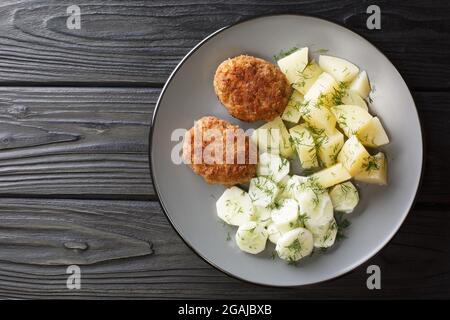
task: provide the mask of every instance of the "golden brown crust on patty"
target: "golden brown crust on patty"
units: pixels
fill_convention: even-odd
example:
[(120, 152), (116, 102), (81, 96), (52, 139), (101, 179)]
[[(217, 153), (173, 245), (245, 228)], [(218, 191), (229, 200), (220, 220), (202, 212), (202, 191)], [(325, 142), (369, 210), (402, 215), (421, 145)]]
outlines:
[(231, 115), (243, 121), (252, 122), (259, 120), (271, 121), (283, 112), (288, 102), (291, 92), (291, 88), (284, 74), (280, 71), (278, 67), (262, 59), (246, 55), (241, 55), (234, 58), (226, 60), (220, 64), (216, 71), (214, 79), (214, 85), (215, 91), (219, 99), (228, 110)]
[[(194, 126), (185, 135), (183, 146), (183, 159), (192, 169), (197, 174), (203, 177), (207, 183), (222, 184), (228, 186), (248, 182), (256, 173), (256, 161), (251, 161), (250, 152), (251, 140), (246, 136), (242, 136), (245, 143), (241, 144), (237, 143), (237, 138), (233, 137), (232, 143), (229, 149), (233, 152), (231, 164), (226, 163), (227, 157), (227, 149), (225, 145), (228, 133), (237, 133), (239, 126), (233, 125), (226, 121), (211, 116), (207, 116), (196, 121)], [(212, 152), (207, 154), (206, 149), (212, 150), (216, 147), (222, 147), (222, 157)], [(221, 139), (217, 139), (213, 132), (221, 133)], [(196, 135), (203, 138), (199, 142), (195, 143)], [(213, 156), (207, 164), (206, 162), (209, 154)], [(238, 159), (244, 159), (240, 165)]]

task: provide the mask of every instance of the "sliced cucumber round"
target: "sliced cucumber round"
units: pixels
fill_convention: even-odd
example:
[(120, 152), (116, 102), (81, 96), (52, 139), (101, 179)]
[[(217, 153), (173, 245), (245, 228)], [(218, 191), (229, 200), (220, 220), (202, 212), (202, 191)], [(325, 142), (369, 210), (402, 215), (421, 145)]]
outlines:
[(335, 210), (346, 213), (351, 213), (357, 205), (359, 201), (359, 196), (358, 191), (352, 183), (348, 181), (344, 183), (339, 184), (333, 187), (329, 193)]
[(326, 190), (322, 190), (314, 187), (303, 184), (297, 191), (295, 194), (297, 202), (300, 204), (300, 214), (305, 216), (305, 224), (308, 228), (308, 225), (313, 225), (318, 226), (328, 224), (333, 218), (333, 208), (330, 196)]
[(266, 207), (254, 206), (253, 211), (254, 212), (252, 221), (253, 220), (261, 225), (265, 227), (272, 223), (271, 217), (272, 209), (268, 207)]
[(272, 223), (268, 225), (267, 229), (268, 233), (268, 240), (275, 244), (277, 243), (279, 238), (281, 237), (283, 233), (276, 224)]
[(274, 202), (275, 199), (278, 194), (279, 189), (275, 182), (265, 177), (257, 177), (250, 180), (249, 195), (253, 203), (253, 205), (258, 206), (266, 207)]
[(255, 254), (262, 252), (265, 248), (268, 236), (267, 230), (262, 226), (255, 222), (251, 221), (241, 225), (238, 229), (235, 236), (236, 242), (239, 248), (243, 251), (248, 253)]
[(303, 183), (307, 180), (307, 177), (300, 176), (296, 175), (292, 175), (287, 181), (285, 186), (279, 196), (280, 199), (285, 198), (294, 198), (294, 191)]
[(314, 240), (314, 246), (319, 247), (327, 247), (333, 244), (336, 236), (336, 234), (332, 227), (336, 225), (334, 218), (333, 206), (328, 191), (302, 186), (297, 194), (300, 204), (300, 213), (304, 219), (302, 219), (306, 228), (313, 234)]
[(298, 212), (299, 208), (298, 204), (295, 200), (291, 199), (285, 199), (280, 202), (276, 208), (272, 209), (271, 216), (273, 222), (278, 225), (290, 225), (294, 226), (297, 222), (298, 216)]
[(280, 182), (283, 178), (289, 174), (290, 164), (288, 160), (281, 157), (277, 155), (268, 153), (267, 152), (260, 155), (257, 168), (257, 176), (264, 176), (269, 178), (276, 183)]
[(329, 223), (321, 226), (311, 226), (309, 230), (310, 230), (313, 235), (314, 239), (314, 246), (320, 248), (327, 248), (332, 246), (335, 242), (338, 230), (337, 225), (335, 219), (331, 219), (333, 220)]
[(269, 237), (269, 239), (272, 243), (277, 244), (278, 241), (281, 236), (287, 232), (292, 230), (299, 226), (296, 223), (295, 225), (289, 224), (277, 224), (272, 222), (272, 223), (268, 225), (267, 229)]
[(241, 189), (237, 187), (233, 186), (233, 187), (226, 189), (222, 196), (217, 200), (216, 205), (217, 213), (218, 217), (228, 224), (238, 226), (250, 220), (253, 213), (253, 207), (252, 202), (248, 193)]
[(279, 257), (284, 260), (291, 262), (295, 262), (306, 256), (310, 255), (313, 249), (313, 236), (310, 231), (304, 228), (297, 228), (283, 234), (278, 240), (276, 246), (276, 251)]

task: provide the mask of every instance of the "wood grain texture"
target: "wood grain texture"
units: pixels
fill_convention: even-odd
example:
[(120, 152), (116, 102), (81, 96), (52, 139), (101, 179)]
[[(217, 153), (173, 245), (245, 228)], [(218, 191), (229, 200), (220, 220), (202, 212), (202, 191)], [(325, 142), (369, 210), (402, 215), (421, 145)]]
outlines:
[[(262, 287), (245, 283), (228, 277), (205, 263), (189, 249), (175, 233), (155, 202), (56, 200), (0, 199), (0, 214), (3, 222), (0, 228), (0, 297), (5, 298), (183, 298), (236, 298), (249, 299), (290, 298), (294, 299), (321, 298), (421, 297), (425, 298), (450, 297), (450, 255), (448, 230), (450, 223), (442, 209), (432, 206), (416, 206), (399, 232), (387, 247), (367, 263), (343, 277), (322, 284), (292, 289), (281, 289)], [(371, 264), (378, 264), (382, 271), (382, 290), (377, 292), (367, 290), (366, 285), (366, 267)], [(66, 285), (66, 267), (71, 264), (80, 264), (82, 275), (81, 290), (67, 290)], [(68, 242), (78, 249), (67, 246)]]
[[(282, 13), (311, 14), (340, 23), (362, 34), (379, 47), (394, 63), (405, 77), (410, 87), (422, 89), (450, 89), (450, 69), (446, 60), (450, 53), (450, 26), (448, 19), (450, 12), (450, 3), (444, 0), (434, 1), (431, 7), (427, 1), (355, 1), (351, 0), (331, 1), (314, 0), (301, 2), (264, 0), (209, 1), (203, 0), (180, 1), (175, 0), (128, 1), (54, 0), (4, 0), (0, 5), (0, 83), (60, 83), (159, 84), (163, 83), (180, 59), (196, 44), (207, 35), (222, 27), (256, 15)], [(378, 4), (382, 11), (382, 31), (368, 30), (366, 26), (366, 7), (371, 4)], [(74, 4), (80, 5), (82, 15), (81, 30), (70, 30), (66, 28), (67, 7)]]
[(0, 194), (23, 194), (94, 196), (98, 195), (145, 196), (153, 194), (148, 165), (148, 135), (153, 109), (159, 90), (140, 88), (51, 88), (10, 88), (0, 87)]
[(450, 189), (446, 185), (450, 175), (448, 171), (448, 159), (450, 159), (450, 151), (448, 147), (448, 140), (450, 137), (450, 110), (448, 107), (448, 102), (450, 98), (450, 93), (446, 92), (417, 92), (413, 94), (421, 122), (424, 145), (424, 159), (422, 181), (416, 200), (416, 201), (432, 203), (450, 203)]
[[(150, 298), (154, 299), (221, 298), (263, 299), (284, 298), (298, 299), (321, 298), (450, 298), (450, 225), (449, 152), (450, 122), (450, 70), (447, 60), (450, 55), (450, 3), (444, 0), (426, 1), (342, 1), (212, 0), (125, 0), (3, 0), (0, 4), (0, 298)], [(412, 89), (422, 121), (425, 144), (425, 168), (422, 186), (415, 205), (398, 233), (380, 253), (362, 266), (342, 277), (322, 284), (292, 289), (279, 289), (255, 286), (233, 279), (214, 269), (193, 253), (173, 230), (156, 202), (135, 200), (155, 200), (148, 165), (148, 129), (159, 90), (146, 87), (160, 87), (181, 58), (204, 37), (219, 28), (256, 15), (274, 13), (297, 13), (310, 14), (340, 23), (361, 34), (378, 46), (396, 65)], [(366, 7), (377, 3), (382, 9), (382, 31), (366, 30)], [(382, 291), (369, 291), (366, 287), (366, 266), (378, 264), (382, 271)], [(74, 291), (66, 288), (66, 267), (72, 264), (81, 265), (83, 289)], [(82, 12), (82, 30), (67, 30), (66, 25), (66, 7), (78, 4)]]
[[(29, 195), (65, 196), (76, 197), (139, 198), (156, 199), (150, 178), (148, 160), (148, 136), (149, 124), (160, 89), (130, 88), (72, 88), (60, 87), (46, 88), (0, 87), (0, 196), (11, 195), (25, 197)], [(441, 202), (448, 203), (450, 199), (450, 189), (445, 186), (444, 181), (450, 181), (450, 173), (446, 168), (450, 153), (446, 145), (450, 138), (450, 110), (447, 106), (450, 99), (450, 93), (421, 92), (414, 95), (422, 119), (425, 135), (426, 157), (424, 178), (418, 201), (425, 202)]]

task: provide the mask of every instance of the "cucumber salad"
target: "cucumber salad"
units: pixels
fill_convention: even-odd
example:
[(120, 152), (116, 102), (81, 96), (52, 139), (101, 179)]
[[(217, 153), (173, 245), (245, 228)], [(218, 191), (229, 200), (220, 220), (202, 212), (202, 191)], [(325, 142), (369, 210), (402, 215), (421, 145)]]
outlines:
[[(277, 257), (292, 263), (310, 255), (315, 248), (329, 248), (336, 242), (340, 217), (352, 212), (359, 202), (359, 193), (352, 181), (383, 185), (387, 185), (387, 163), (385, 154), (375, 149), (390, 142), (379, 118), (370, 113), (370, 85), (367, 73), (349, 61), (333, 56), (321, 55), (314, 59), (309, 58), (308, 47), (291, 50), (277, 57), (278, 66), (286, 76), (293, 91), (287, 106), (280, 116), (254, 130), (251, 140), (258, 146), (258, 157), (257, 176), (251, 179), (248, 188), (234, 186), (226, 189), (216, 203), (218, 217), (226, 223), (237, 227), (235, 238), (237, 246), (246, 253), (257, 254), (265, 250), (269, 243), (273, 243)], [(300, 169), (294, 170), (296, 161), (300, 163)]]

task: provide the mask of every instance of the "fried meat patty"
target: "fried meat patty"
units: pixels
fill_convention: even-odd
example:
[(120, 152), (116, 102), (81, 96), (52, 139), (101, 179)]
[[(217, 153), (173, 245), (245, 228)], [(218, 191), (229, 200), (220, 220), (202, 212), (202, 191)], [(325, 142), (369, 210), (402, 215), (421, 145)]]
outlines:
[(262, 59), (246, 55), (241, 55), (234, 58), (226, 60), (220, 64), (216, 71), (214, 79), (214, 85), (215, 91), (219, 99), (233, 117), (248, 122), (253, 122), (259, 120), (271, 121), (283, 112), (288, 102), (292, 90), (285, 75), (280, 71), (278, 67), (269, 62)]
[[(211, 116), (206, 116), (196, 121), (194, 125), (185, 135), (183, 146), (183, 159), (192, 169), (197, 174), (203, 177), (206, 182), (216, 184), (220, 184), (230, 186), (248, 182), (256, 173), (256, 150), (249, 138), (239, 127), (228, 122)], [(225, 146), (228, 141), (230, 147)], [(252, 150), (254, 157), (251, 156)]]

